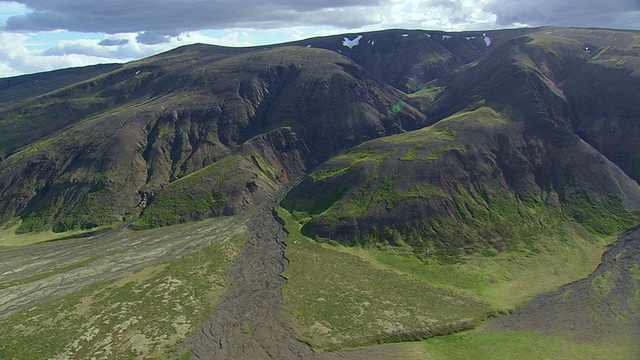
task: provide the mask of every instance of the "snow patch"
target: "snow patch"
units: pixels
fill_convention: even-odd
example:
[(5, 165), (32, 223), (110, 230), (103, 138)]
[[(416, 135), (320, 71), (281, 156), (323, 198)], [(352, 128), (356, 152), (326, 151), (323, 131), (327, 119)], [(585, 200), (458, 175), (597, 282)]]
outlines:
[(472, 40), (476, 39), (476, 36), (466, 36), (466, 38), (465, 36), (466, 40)]
[(442, 35), (442, 40), (447, 40), (452, 38), (452, 36), (450, 35)]
[(491, 44), (491, 39), (485, 34), (487, 33), (483, 33), (484, 41), (487, 47), (489, 47)]
[(403, 37), (407, 37), (410, 35), (407, 33), (400, 35)]
[(375, 44), (375, 40), (372, 40), (371, 43), (372, 46), (376, 45)]
[(424, 33), (424, 35), (425, 35), (430, 38), (431, 38), (431, 34), (427, 33)]
[(359, 45), (359, 41), (364, 37), (361, 35), (359, 35), (351, 41), (348, 37), (344, 37), (344, 38), (342, 45), (348, 47), (351, 49), (355, 46)]
[(313, 46), (310, 44), (305, 47), (310, 48)]

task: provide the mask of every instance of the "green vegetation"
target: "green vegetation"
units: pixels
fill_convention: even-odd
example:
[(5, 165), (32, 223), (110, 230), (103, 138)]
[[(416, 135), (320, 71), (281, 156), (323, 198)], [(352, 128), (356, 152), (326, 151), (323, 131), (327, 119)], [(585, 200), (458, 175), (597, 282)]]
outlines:
[(283, 275), (289, 279), (283, 289), (285, 311), (292, 319), (297, 335), (317, 349), (331, 350), (394, 341), (417, 340), (437, 335), (451, 333), (476, 326), (493, 311), (489, 305), (453, 290), (430, 285), (416, 278), (390, 270), (331, 246), (318, 244), (301, 235), (298, 225), (284, 209), (279, 208), (278, 213), (284, 219), (288, 232), (286, 256), (291, 262)]
[(549, 33), (542, 32), (535, 35), (530, 42), (525, 45), (525, 52), (530, 49), (539, 49), (546, 53), (551, 54), (558, 58), (562, 58), (564, 52), (571, 52), (575, 53), (575, 49), (579, 49), (578, 52), (584, 48), (582, 42), (559, 35), (555, 35), (549, 32)]
[(630, 266), (630, 275), (633, 280), (634, 280), (639, 291), (640, 293), (640, 265), (636, 264), (637, 263), (632, 263)]
[[(298, 219), (309, 219), (303, 228), (303, 234), (317, 238), (328, 237), (349, 244), (373, 245), (378, 243), (398, 245), (409, 245), (420, 259), (454, 263), (471, 254), (493, 256), (504, 251), (517, 251), (534, 254), (544, 250), (541, 245), (547, 238), (559, 240), (577, 232), (567, 217), (597, 236), (610, 236), (636, 225), (640, 220), (640, 214), (627, 211), (619, 198), (613, 195), (593, 200), (585, 190), (575, 191), (580, 186), (567, 170), (568, 186), (575, 192), (568, 196), (565, 188), (558, 194), (551, 189), (546, 193), (516, 192), (507, 188), (495, 174), (482, 173), (490, 170), (471, 169), (478, 160), (466, 156), (481, 156), (474, 153), (470, 155), (456, 142), (456, 129), (468, 122), (491, 131), (496, 124), (506, 124), (506, 116), (479, 102), (470, 110), (463, 111), (427, 128), (370, 141), (345, 154), (332, 159), (293, 190), (282, 200), (282, 205)], [(443, 177), (465, 178), (471, 175), (480, 178), (494, 178), (493, 183), (450, 184), (441, 182)], [(444, 176), (428, 170), (419, 161), (434, 161), (433, 167), (441, 166), (451, 168)], [(402, 204), (408, 204), (429, 217), (403, 213)], [(560, 197), (562, 207), (545, 203), (549, 196)], [(497, 154), (489, 153), (482, 155), (495, 165)], [(386, 209), (387, 214), (380, 214), (381, 209)], [(454, 166), (444, 162), (456, 161)], [(471, 146), (483, 146), (471, 142)], [(428, 174), (419, 177), (413, 174)]]
[(85, 94), (84, 96), (72, 99), (62, 98), (57, 99), (47, 97), (34, 99), (27, 103), (19, 104), (13, 109), (0, 111), (0, 153), (13, 150), (37, 140), (46, 138), (54, 132), (80, 120), (83, 115), (101, 111), (109, 105), (109, 99), (92, 97), (94, 96)]
[(170, 225), (191, 220), (196, 220), (223, 214), (224, 207), (231, 202), (232, 191), (224, 192), (222, 188), (238, 191), (237, 186), (245, 186), (244, 181), (240, 184), (235, 183), (242, 174), (249, 171), (240, 169), (240, 162), (244, 160), (240, 156), (230, 155), (204, 168), (190, 174), (171, 183), (158, 192), (135, 225), (140, 228), (147, 228)]
[[(534, 295), (588, 276), (598, 264), (604, 248), (613, 238), (587, 232), (581, 226), (566, 219), (559, 208), (545, 205), (543, 199), (537, 197), (508, 195), (482, 188), (461, 189), (450, 195), (435, 188), (414, 188), (410, 191), (398, 194), (384, 191), (387, 187), (381, 186), (378, 191), (380, 196), (364, 197), (386, 202), (387, 210), (391, 211), (397, 203), (412, 197), (436, 201), (450, 201), (458, 216), (433, 217), (412, 228), (410, 224), (403, 223), (378, 229), (372, 229), (359, 243), (364, 249), (346, 247), (351, 253), (379, 266), (416, 277), (430, 284), (464, 291), (488, 302), (499, 309), (512, 310)], [(297, 218), (316, 224), (323, 222), (329, 224), (341, 221), (342, 216), (354, 216), (356, 207), (345, 206), (338, 211), (330, 209), (319, 217), (309, 218), (298, 212)], [(345, 211), (355, 211), (350, 214)]]
[(547, 291), (551, 291), (562, 285), (587, 277), (599, 264), (601, 255), (606, 244), (605, 240), (597, 240), (593, 237), (584, 238), (579, 228), (566, 227), (569, 232), (563, 237), (538, 238), (538, 251), (505, 251), (494, 255), (478, 254), (465, 255), (456, 262), (423, 261), (410, 254), (399, 254), (396, 249), (387, 247), (370, 247), (356, 252), (361, 256), (388, 268), (414, 276), (430, 284), (462, 290), (492, 304), (496, 308), (505, 311), (511, 311), (537, 294)]
[[(579, 342), (560, 336), (548, 336), (532, 332), (482, 329), (442, 336), (431, 336), (462, 330), (458, 328), (424, 331), (425, 324), (405, 319), (402, 315), (415, 317), (414, 312), (425, 312), (429, 318), (437, 318), (437, 314), (453, 314), (450, 310), (435, 305), (423, 310), (420, 304), (438, 302), (425, 297), (438, 296), (443, 289), (465, 292), (469, 297), (487, 301), (501, 313), (508, 313), (534, 296), (588, 276), (598, 265), (605, 246), (615, 239), (593, 234), (556, 214), (547, 219), (548, 223), (534, 239), (534, 247), (519, 247), (493, 254), (477, 253), (466, 255), (454, 263), (418, 259), (407, 244), (399, 246), (375, 245), (353, 247), (316, 243), (300, 234), (300, 225), (282, 208), (278, 214), (284, 219), (290, 235), (287, 239), (287, 256), (291, 261), (284, 275), (289, 279), (282, 292), (286, 303), (285, 311), (292, 318), (298, 336), (318, 349), (333, 350), (379, 343), (428, 339), (424, 341), (382, 346), (380, 353), (390, 346), (391, 358), (406, 359), (424, 358), (443, 359), (483, 358), (490, 359), (538, 359), (543, 358), (566, 359), (631, 359), (637, 350), (634, 344), (623, 339), (605, 339), (601, 342)], [(521, 213), (535, 212), (530, 199), (519, 203)], [(605, 286), (608, 279), (601, 279), (596, 286)], [(467, 302), (468, 309), (481, 308)], [(539, 208), (543, 212), (561, 210)], [(408, 288), (421, 289), (417, 294)], [(465, 299), (458, 294), (455, 299)], [(412, 302), (422, 296), (422, 301)], [(398, 288), (388, 284), (400, 284)]]
[(82, 230), (78, 229), (64, 232), (54, 232), (51, 230), (47, 230), (36, 232), (20, 233), (16, 230), (20, 227), (22, 219), (13, 219), (4, 224), (0, 229), (0, 246), (24, 246), (37, 243), (58, 240), (71, 237), (76, 237), (85, 234), (91, 233), (109, 228), (109, 226), (103, 226), (87, 230)]
[(448, 122), (476, 122), (484, 125), (499, 124), (507, 124), (507, 117), (503, 114), (499, 113), (489, 106), (486, 106), (484, 100), (479, 103), (474, 104), (472, 109), (460, 112), (440, 121), (439, 124), (445, 124)]
[(614, 289), (616, 285), (617, 277), (615, 273), (611, 272), (606, 272), (602, 274), (593, 278), (592, 283), (594, 292), (596, 297), (601, 301)]
[[(21, 216), (22, 221), (15, 231), (17, 235), (35, 232), (39, 232), (51, 229), (56, 233), (62, 233), (78, 229), (82, 230), (86, 230), (102, 226), (113, 226), (121, 221), (116, 208), (110, 205), (99, 203), (106, 200), (104, 194), (115, 190), (118, 184), (108, 187), (102, 186), (93, 186), (93, 192), (87, 194), (83, 197), (75, 204), (66, 203), (69, 199), (63, 195), (61, 196), (52, 196), (50, 201), (32, 210), (28, 209)], [(71, 208), (71, 213), (66, 209)]]
[[(224, 273), (231, 264), (244, 241), (244, 235), (238, 235), (228, 242), (214, 244), (171, 263), (152, 266), (116, 280), (94, 285), (87, 289), (64, 298), (29, 309), (4, 320), (0, 326), (0, 359), (39, 359), (59, 357), (80, 358), (100, 357), (125, 359), (144, 358), (177, 358), (183, 355), (177, 350), (179, 345), (192, 334), (200, 323), (209, 317), (217, 300), (224, 291), (226, 284)], [(76, 265), (58, 271), (70, 270)]]
[(422, 85), (424, 86), (419, 87), (416, 91), (406, 96), (411, 100), (417, 100), (422, 103), (428, 105), (434, 102), (438, 95), (444, 91), (446, 87), (436, 86), (428, 86)]
[(592, 233), (606, 235), (611, 235), (616, 234), (632, 227), (640, 223), (640, 212), (631, 213), (625, 209), (620, 198), (615, 196), (608, 196), (598, 199), (594, 199), (584, 190), (570, 196), (565, 196), (563, 203), (563, 211), (569, 217), (579, 223)]
[(457, 334), (438, 337), (420, 342), (401, 344), (397, 346), (399, 359), (433, 359), (437, 360), (454, 359), (486, 359), (499, 360), (516, 359), (529, 360), (550, 359), (563, 360), (586, 359), (630, 360), (637, 356), (638, 345), (619, 339), (601, 339), (600, 341), (578, 342), (558, 336), (548, 336), (533, 332), (481, 329)]

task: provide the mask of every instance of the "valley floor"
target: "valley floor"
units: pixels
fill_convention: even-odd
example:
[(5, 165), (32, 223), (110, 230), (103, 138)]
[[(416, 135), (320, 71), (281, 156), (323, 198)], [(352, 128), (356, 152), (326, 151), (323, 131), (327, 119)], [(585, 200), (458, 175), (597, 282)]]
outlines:
[[(501, 292), (481, 293), (459, 281), (448, 287), (427, 278), (444, 270), (421, 274), (400, 255), (316, 243), (300, 235), (298, 224), (272, 201), (249, 214), (145, 231), (122, 230), (86, 238), (53, 241), (19, 247), (0, 247), (0, 318), (0, 357), (17, 359), (94, 357), (99, 358), (254, 358), (258, 357), (337, 359), (447, 359), (470, 358), (636, 359), (638, 355), (638, 295), (640, 287), (640, 230), (629, 232), (603, 256), (603, 264), (590, 276), (535, 299), (517, 310), (515, 315), (485, 320), (508, 302), (494, 301)], [(582, 316), (581, 322), (566, 325), (568, 319), (559, 313), (571, 308), (585, 310), (568, 316)], [(576, 337), (576, 326), (588, 333), (596, 322), (598, 326), (592, 337)], [(601, 309), (593, 306), (593, 302), (609, 304)], [(617, 312), (610, 319), (602, 310)], [(622, 309), (620, 298), (629, 306)]]

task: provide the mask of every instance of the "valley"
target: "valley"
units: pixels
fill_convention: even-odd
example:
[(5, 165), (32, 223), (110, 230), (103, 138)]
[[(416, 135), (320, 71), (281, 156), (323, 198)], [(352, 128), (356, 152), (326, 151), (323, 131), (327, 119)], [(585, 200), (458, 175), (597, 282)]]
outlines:
[(439, 359), (478, 358), (636, 359), (639, 353), (640, 286), (638, 240), (640, 217), (640, 122), (640, 33), (636, 31), (564, 28), (529, 28), (488, 31), (446, 32), (419, 30), (393, 30), (321, 37), (263, 47), (231, 48), (200, 44), (182, 47), (132, 63), (63, 70), (0, 80), (0, 359), (118, 358)]

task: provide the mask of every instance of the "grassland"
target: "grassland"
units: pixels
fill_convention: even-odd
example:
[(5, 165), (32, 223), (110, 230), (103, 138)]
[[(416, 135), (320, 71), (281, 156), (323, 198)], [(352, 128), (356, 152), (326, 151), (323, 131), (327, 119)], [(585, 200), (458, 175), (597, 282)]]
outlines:
[(178, 261), (150, 266), (119, 279), (95, 285), (85, 290), (55, 301), (38, 306), (10, 317), (0, 325), (0, 359), (83, 358), (99, 357), (124, 359), (145, 358), (175, 358), (184, 356), (177, 347), (213, 312), (214, 305), (227, 286), (224, 273), (231, 264), (244, 240), (244, 235), (237, 235), (229, 241), (215, 244), (185, 256)]
[(52, 230), (48, 230), (37, 232), (21, 233), (17, 230), (21, 225), (22, 223), (20, 219), (13, 219), (0, 227), (0, 246), (22, 246), (49, 241), (52, 241), (81, 235), (91, 233), (109, 228), (109, 226), (105, 226), (91, 229), (80, 230), (80, 229), (63, 232), (53, 232)]
[(419, 342), (391, 345), (397, 348), (398, 359), (431, 359), (435, 360), (456, 359), (481, 359), (504, 360), (511, 359), (534, 360), (544, 359), (565, 360), (583, 359), (596, 360), (630, 360), (635, 359), (640, 349), (637, 344), (630, 344), (623, 339), (605, 339), (595, 342), (577, 342), (557, 336), (547, 336), (534, 332), (528, 332), (497, 330), (481, 329), (434, 338)]
[(288, 232), (286, 255), (291, 261), (283, 275), (289, 280), (283, 288), (285, 311), (293, 321), (297, 336), (317, 349), (332, 350), (396, 341), (417, 340), (437, 335), (450, 333), (474, 327), (494, 311), (488, 304), (477, 300), (461, 292), (429, 284), (417, 278), (391, 270), (357, 256), (326, 245), (319, 244), (301, 235), (299, 226), (283, 208), (278, 213), (285, 221)]
[[(482, 246), (477, 241), (482, 237), (497, 239), (504, 248), (499, 253), (493, 246), (478, 247), (478, 251), (456, 254), (455, 261), (445, 257), (416, 257), (416, 245), (402, 241), (402, 236), (388, 229), (389, 234), (398, 238), (393, 246), (377, 242), (367, 244), (363, 247), (342, 247), (342, 249), (378, 265), (417, 277), (430, 284), (466, 291), (500, 309), (511, 310), (536, 294), (554, 289), (566, 283), (586, 277), (596, 268), (606, 245), (615, 240), (615, 236), (592, 234), (579, 225), (562, 218), (560, 213), (552, 215), (553, 209), (548, 209), (533, 202), (526, 204), (506, 199), (498, 203), (494, 203), (490, 212), (486, 206), (478, 206), (478, 202), (462, 202), (459, 208), (470, 209), (475, 214), (474, 218), (456, 225), (469, 236), (482, 231), (494, 231), (495, 234), (480, 233), (474, 246)], [(440, 223), (441, 233), (457, 226), (451, 221)]]
[[(283, 290), (286, 314), (292, 319), (298, 336), (318, 350), (337, 350), (393, 342), (400, 343), (383, 345), (375, 352), (396, 359), (608, 359), (631, 360), (640, 352), (640, 346), (624, 338), (614, 337), (588, 342), (570, 339), (561, 335), (546, 335), (531, 331), (500, 330), (480, 325), (483, 314), (507, 314), (537, 294), (554, 290), (565, 284), (585, 278), (598, 266), (605, 247), (615, 240), (614, 236), (597, 235), (568, 220), (561, 228), (568, 231), (564, 237), (538, 237), (535, 251), (511, 250), (489, 256), (482, 254), (469, 255), (454, 263), (419, 260), (408, 246), (345, 246), (334, 243), (318, 243), (300, 234), (301, 224), (281, 207), (278, 214), (284, 219), (289, 233), (286, 255), (291, 262), (284, 274), (289, 279)], [(446, 314), (449, 321), (455, 318), (478, 319), (441, 327), (435, 325)], [(446, 305), (437, 301), (443, 297), (450, 301)], [(596, 279), (605, 288), (607, 279)], [(481, 326), (469, 332), (463, 329), (474, 326)], [(363, 354), (370, 354), (370, 348), (364, 348)]]

